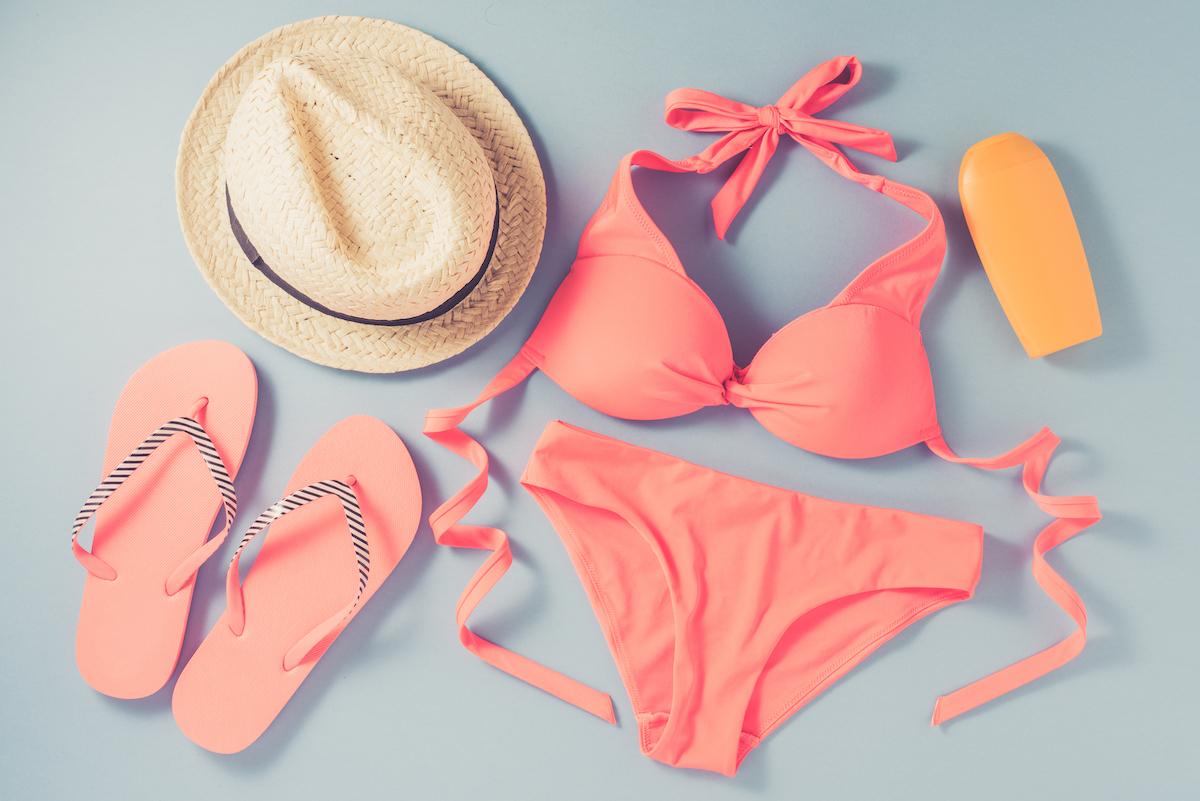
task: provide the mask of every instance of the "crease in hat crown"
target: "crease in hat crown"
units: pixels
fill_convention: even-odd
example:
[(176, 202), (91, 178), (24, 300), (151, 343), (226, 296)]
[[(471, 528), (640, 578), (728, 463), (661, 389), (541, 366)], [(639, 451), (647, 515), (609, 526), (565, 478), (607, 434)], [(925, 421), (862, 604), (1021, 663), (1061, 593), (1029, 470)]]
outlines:
[(211, 78), (183, 129), (176, 169), (176, 197), (184, 240), (207, 285), (243, 323), (273, 343), (315, 363), (346, 370), (383, 373), (421, 368), (458, 354), (490, 333), (516, 305), (538, 264), (546, 223), (546, 188), (538, 157), (522, 119), (498, 87), (464, 55), (429, 35), (392, 21), (329, 15), (285, 25), (244, 46)]
[(389, 63), (364, 55), (311, 51), (290, 54), (269, 63), (246, 89), (231, 119), (222, 154), (230, 204), (254, 249), (281, 279), (322, 306), (347, 316), (384, 321), (417, 316), (436, 308), (464, 286), (482, 266), (494, 226), (496, 187), (487, 157), (471, 133), (432, 92)]

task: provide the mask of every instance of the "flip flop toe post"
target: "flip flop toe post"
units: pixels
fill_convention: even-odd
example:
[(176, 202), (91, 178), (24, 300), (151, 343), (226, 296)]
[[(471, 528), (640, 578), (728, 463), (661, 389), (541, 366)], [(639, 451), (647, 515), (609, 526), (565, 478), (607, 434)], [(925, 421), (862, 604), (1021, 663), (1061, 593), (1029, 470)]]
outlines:
[[(227, 578), (227, 608), (181, 673), (173, 695), (173, 711), (180, 729), (197, 744), (216, 753), (236, 753), (254, 742), (273, 721), (325, 651), (389, 575), (411, 543), (420, 520), (421, 498), (415, 467), (402, 441), (388, 426), (375, 418), (359, 416), (343, 420), (323, 435), (301, 461), (280, 501), (263, 512), (251, 525), (230, 566)], [(243, 583), (239, 583), (239, 558), (246, 543), (261, 533), (262, 545)]]
[[(159, 690), (174, 672), (186, 626), (196, 569), (220, 545), (237, 507), (232, 482), (239, 468), (252, 430), (257, 394), (255, 368), (240, 350), (224, 342), (204, 341), (177, 346), (148, 361), (128, 380), (113, 414), (103, 468), (104, 479), (78, 515), (72, 535), (72, 550), (87, 570), (77, 633), (76, 654), (80, 673), (91, 687), (109, 696), (128, 699), (145, 697)], [(90, 552), (79, 541), (80, 531), (92, 517), (95, 522)], [(223, 531), (209, 540), (210, 530), (223, 507), (226, 513)]]

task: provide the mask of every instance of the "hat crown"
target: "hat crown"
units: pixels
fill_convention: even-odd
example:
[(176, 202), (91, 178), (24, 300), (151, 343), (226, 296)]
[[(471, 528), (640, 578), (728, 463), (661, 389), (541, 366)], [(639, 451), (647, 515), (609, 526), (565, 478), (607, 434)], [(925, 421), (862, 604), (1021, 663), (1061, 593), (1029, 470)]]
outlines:
[(311, 51), (290, 54), (266, 65), (247, 87), (230, 121), (223, 150), (224, 172), (231, 206), (250, 243), (278, 278), (324, 307), (348, 316), (384, 321), (423, 315), (449, 299), (479, 272), (487, 253), (496, 221), (496, 191), (491, 164), (473, 135), (443, 101), (399, 68), (367, 55)]

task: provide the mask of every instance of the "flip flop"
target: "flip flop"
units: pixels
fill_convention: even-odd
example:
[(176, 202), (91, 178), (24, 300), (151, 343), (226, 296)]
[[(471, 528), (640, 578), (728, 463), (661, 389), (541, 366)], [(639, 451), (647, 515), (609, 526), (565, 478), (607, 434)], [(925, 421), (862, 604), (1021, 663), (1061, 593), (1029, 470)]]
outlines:
[[(232, 480), (238, 472), (252, 429), (258, 392), (253, 364), (238, 348), (225, 342), (203, 341), (177, 346), (151, 359), (130, 378), (119, 398), (112, 418), (103, 469), (104, 480), (84, 505), (72, 529), (72, 550), (87, 570), (77, 633), (76, 656), (81, 675), (95, 690), (118, 699), (142, 698), (160, 690), (175, 670), (186, 626), (196, 570), (222, 544), (237, 509)], [(77, 538), (86, 521), (95, 516), (91, 553), (80, 545)], [(224, 527), (217, 537), (207, 538), (221, 508), (225, 510)]]
[[(301, 461), (281, 500), (262, 513), (251, 526), (232, 561), (227, 578), (227, 608), (183, 670), (175, 686), (172, 709), (179, 728), (198, 745), (217, 753), (236, 753), (253, 743), (275, 718), (328, 647), (385, 580), (411, 544), (420, 520), (421, 496), (414, 464), (399, 436), (375, 417), (357, 416), (343, 420), (323, 435)], [(270, 524), (270, 529), (244, 582), (239, 586), (239, 556), (246, 543)]]

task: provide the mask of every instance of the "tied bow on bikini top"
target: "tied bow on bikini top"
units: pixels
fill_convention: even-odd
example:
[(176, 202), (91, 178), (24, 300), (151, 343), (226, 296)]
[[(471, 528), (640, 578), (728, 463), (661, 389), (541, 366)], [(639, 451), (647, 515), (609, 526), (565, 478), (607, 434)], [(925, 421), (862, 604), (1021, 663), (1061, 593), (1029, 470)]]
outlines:
[[(475, 408), (540, 369), (571, 395), (602, 413), (626, 419), (662, 419), (725, 403), (746, 408), (773, 434), (805, 450), (839, 458), (863, 458), (887, 454), (924, 441), (939, 457), (991, 470), (1024, 464), (1024, 487), (1043, 510), (1058, 518), (1036, 538), (1033, 571), (1044, 590), (1073, 618), (1079, 628), (1065, 641), (941, 699), (935, 710), (934, 725), (1032, 680), (1073, 658), (1086, 642), (1086, 615), (1080, 598), (1044, 561), (1041, 554), (1101, 518), (1094, 497), (1045, 497), (1037, 489), (1058, 439), (1047, 427), (1010, 452), (990, 460), (956, 457), (940, 435), (929, 366), (918, 325), (925, 300), (939, 273), (946, 249), (945, 226), (936, 204), (924, 192), (861, 172), (835, 147), (835, 143), (896, 160), (889, 133), (814, 117), (857, 83), (863, 70), (857, 58), (841, 57), (822, 64), (797, 82), (775, 105), (759, 109), (691, 88), (668, 94), (665, 121), (684, 130), (729, 132), (697, 156), (676, 162), (645, 150), (624, 157), (601, 205), (581, 236), (578, 256), (528, 342), (470, 406), (428, 412), (424, 433), (478, 466), (477, 477), (430, 516), (439, 543), (494, 551), (459, 601), (458, 622), (462, 644), (485, 660), (605, 718), (606, 696), (475, 636), (465, 625), (470, 612), (512, 562), (505, 535), (496, 529), (456, 525), (487, 488), (487, 460), (485, 449), (456, 427)], [(832, 302), (793, 321), (774, 334), (745, 368), (735, 365), (725, 323), (707, 295), (688, 277), (671, 244), (645, 212), (632, 187), (631, 166), (675, 172), (707, 172), (743, 152), (747, 153), (712, 203), (718, 236), (723, 237), (785, 133), (843, 176), (899, 202), (929, 222), (918, 236), (869, 265)]]

